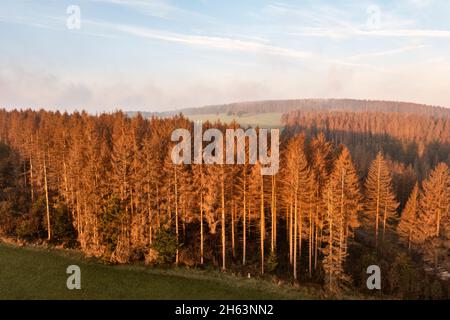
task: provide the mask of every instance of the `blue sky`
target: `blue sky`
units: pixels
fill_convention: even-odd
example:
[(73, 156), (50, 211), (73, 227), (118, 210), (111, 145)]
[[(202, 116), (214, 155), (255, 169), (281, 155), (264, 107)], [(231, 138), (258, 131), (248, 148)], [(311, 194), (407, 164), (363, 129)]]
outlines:
[[(85, 109), (91, 112), (110, 111), (120, 108), (126, 110), (157, 111), (239, 101), (296, 98), (351, 98), (397, 100), (450, 106), (450, 0), (348, 1), (341, 0), (267, 1), (246, 0), (236, 1), (200, 0), (179, 1), (170, 0), (52, 0), (0, 0), (0, 106), (8, 108), (25, 107), (55, 109), (71, 111)], [(74, 4), (80, 9), (80, 29), (67, 28), (67, 20), (73, 17), (66, 9)]]

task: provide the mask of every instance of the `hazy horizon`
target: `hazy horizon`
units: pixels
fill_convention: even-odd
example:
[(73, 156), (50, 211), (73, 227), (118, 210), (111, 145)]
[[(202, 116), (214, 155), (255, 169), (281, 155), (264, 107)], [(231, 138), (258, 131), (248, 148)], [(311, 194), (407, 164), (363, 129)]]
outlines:
[(35, 111), (40, 110), (66, 112), (70, 114), (77, 112), (86, 112), (91, 115), (106, 113), (112, 113), (120, 111), (127, 113), (129, 112), (140, 113), (163, 113), (180, 112), (192, 109), (199, 109), (218, 106), (224, 106), (237, 104), (241, 104), (274, 101), (278, 102), (282, 101), (309, 100), (347, 100), (362, 101), (385, 102), (414, 104), (436, 108), (441, 108), (450, 109), (450, 106), (435, 105), (418, 103), (410, 101), (379, 100), (375, 99), (364, 99), (342, 98), (294, 98), (292, 99), (277, 99), (255, 100), (236, 101), (221, 103), (196, 106), (191, 107), (169, 108), (167, 110), (155, 109), (140, 109), (131, 107), (127, 108), (120, 108), (120, 107), (104, 110), (99, 109), (97, 110), (88, 110), (85, 108), (48, 108), (41, 106), (15, 106), (7, 107), (0, 105), (0, 109), (4, 109), (9, 111), (16, 110), (26, 110), (30, 109)]
[[(359, 1), (255, 1), (222, 3), (210, 0), (180, 1), (158, 0), (138, 0), (20, 1), (0, 0), (0, 106), (9, 109), (30, 107), (64, 111), (85, 110), (91, 113), (110, 112), (119, 109), (126, 111), (159, 112), (245, 101), (321, 98), (402, 101), (450, 108), (450, 23), (447, 18), (450, 13), (450, 2), (441, 0)], [(73, 15), (70, 5), (80, 9), (80, 29), (68, 29), (67, 22)]]

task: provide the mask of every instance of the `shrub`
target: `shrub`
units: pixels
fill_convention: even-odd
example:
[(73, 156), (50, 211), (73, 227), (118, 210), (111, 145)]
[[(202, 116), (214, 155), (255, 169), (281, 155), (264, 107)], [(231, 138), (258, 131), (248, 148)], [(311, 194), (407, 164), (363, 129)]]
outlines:
[(278, 260), (277, 256), (275, 252), (271, 252), (267, 258), (265, 263), (265, 267), (266, 271), (270, 273), (275, 271), (277, 269), (278, 265)]
[(1, 201), (0, 204), (0, 233), (6, 234), (8, 235), (14, 232), (16, 225), (16, 214), (12, 203), (8, 201)]
[(158, 252), (158, 256), (157, 263), (167, 264), (172, 263), (175, 261), (177, 249), (179, 249), (179, 246), (177, 246), (176, 237), (171, 233), (167, 230), (161, 229), (157, 234), (155, 239), (151, 247)]
[(395, 292), (399, 293), (403, 299), (412, 299), (417, 297), (417, 291), (418, 283), (419, 279), (417, 270), (413, 262), (409, 256), (405, 253), (401, 253), (396, 256), (393, 264), (390, 269), (388, 274), (388, 278), (391, 289)]
[(76, 240), (76, 232), (73, 226), (72, 216), (65, 205), (57, 205), (52, 211), (51, 215), (52, 223), (52, 240), (56, 243), (60, 244), (62, 243), (70, 245), (73, 245)]
[(123, 203), (116, 197), (112, 197), (102, 209), (100, 220), (100, 227), (99, 233), (102, 234), (102, 238), (106, 247), (107, 252), (103, 253), (107, 256), (115, 252), (117, 247), (119, 238), (120, 232), (121, 219), (123, 218), (125, 212)]

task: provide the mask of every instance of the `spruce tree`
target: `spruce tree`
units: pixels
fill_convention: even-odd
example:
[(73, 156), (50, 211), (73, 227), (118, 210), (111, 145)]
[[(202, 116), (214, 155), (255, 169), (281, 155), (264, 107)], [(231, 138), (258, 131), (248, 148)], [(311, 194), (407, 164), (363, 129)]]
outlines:
[(324, 134), (321, 133), (311, 141), (312, 167), (314, 178), (314, 192), (313, 231), (310, 241), (311, 242), (310, 246), (312, 250), (312, 254), (314, 257), (314, 267), (310, 267), (310, 274), (312, 268), (316, 269), (318, 262), (318, 257), (319, 249), (323, 240), (322, 238), (323, 230), (324, 213), (326, 210), (323, 205), (322, 196), (323, 191), (325, 188), (331, 172), (333, 147), (331, 143), (327, 141)]
[(444, 163), (439, 163), (431, 173), (427, 180), (423, 181), (423, 192), (420, 199), (420, 211), (418, 221), (416, 225), (418, 240), (420, 247), (420, 251), (424, 254), (425, 261), (436, 268), (443, 262), (445, 264), (449, 262), (448, 249), (450, 242), (450, 223), (449, 214), (450, 192), (450, 179), (448, 166)]
[(286, 148), (286, 166), (284, 174), (285, 176), (284, 180), (286, 185), (286, 189), (290, 193), (289, 198), (291, 202), (290, 207), (291, 207), (292, 217), (289, 228), (290, 240), (290, 248), (294, 279), (298, 278), (298, 266), (302, 251), (302, 239), (306, 230), (305, 225), (311, 205), (312, 196), (314, 191), (313, 186), (313, 177), (305, 152), (305, 139), (303, 135), (298, 135), (290, 140)]
[(409, 251), (415, 242), (416, 235), (415, 237), (416, 230), (415, 229), (417, 221), (419, 210), (419, 187), (417, 182), (412, 191), (404, 209), (401, 216), (400, 222), (397, 228), (397, 232), (401, 240), (406, 243)]
[(370, 166), (368, 175), (365, 184), (365, 197), (364, 201), (365, 213), (365, 217), (367, 221), (367, 225), (373, 229), (375, 241), (376, 248), (378, 245), (380, 232), (383, 242), (387, 231), (391, 231), (397, 219), (396, 209), (399, 205), (395, 198), (392, 185), (392, 179), (388, 168), (382, 154), (379, 152)]
[(422, 240), (433, 237), (439, 237), (441, 234), (443, 224), (447, 224), (449, 219), (448, 215), (450, 198), (450, 179), (448, 166), (444, 163), (439, 163), (431, 173), (428, 179), (423, 182), (423, 195), (420, 202), (421, 209), (420, 220), (418, 227), (422, 236)]
[(348, 149), (344, 147), (335, 165), (324, 193), (323, 199), (326, 210), (324, 225), (325, 246), (322, 250), (324, 256), (323, 263), (329, 290), (337, 290), (351, 279), (344, 272), (344, 265), (348, 252), (348, 239), (353, 236), (353, 230), (359, 226), (359, 214), (362, 208), (361, 203), (362, 198), (360, 193), (359, 180)]

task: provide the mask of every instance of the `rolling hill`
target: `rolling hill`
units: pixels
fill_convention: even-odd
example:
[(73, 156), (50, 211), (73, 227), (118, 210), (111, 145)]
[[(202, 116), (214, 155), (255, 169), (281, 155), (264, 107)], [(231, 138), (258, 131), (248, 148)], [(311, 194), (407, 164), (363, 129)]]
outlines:
[(242, 102), (227, 104), (206, 106), (197, 108), (189, 108), (164, 112), (140, 112), (134, 111), (126, 113), (130, 116), (134, 116), (139, 112), (146, 118), (154, 117), (169, 117), (181, 113), (192, 120), (210, 121), (213, 122), (219, 120), (223, 122), (230, 122), (234, 120), (244, 126), (256, 126), (275, 127), (282, 126), (282, 115), (289, 112), (298, 110), (307, 111), (338, 111), (365, 112), (400, 113), (431, 116), (434, 117), (450, 117), (450, 108), (405, 102), (366, 100), (344, 99), (298, 99), (294, 100), (280, 100), (264, 101)]

